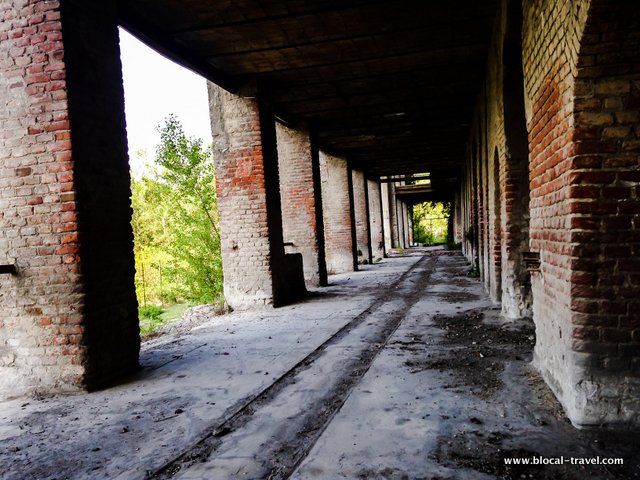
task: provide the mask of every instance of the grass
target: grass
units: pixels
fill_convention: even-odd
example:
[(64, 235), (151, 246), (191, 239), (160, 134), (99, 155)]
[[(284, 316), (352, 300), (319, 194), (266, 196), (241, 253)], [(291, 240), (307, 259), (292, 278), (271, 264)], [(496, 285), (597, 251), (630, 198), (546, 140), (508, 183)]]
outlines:
[(149, 305), (145, 307), (141, 307), (139, 310), (140, 334), (147, 335), (152, 333), (161, 328), (165, 325), (174, 321), (179, 320), (187, 309), (194, 305), (190, 303), (181, 303), (166, 307), (162, 307), (153, 305)]

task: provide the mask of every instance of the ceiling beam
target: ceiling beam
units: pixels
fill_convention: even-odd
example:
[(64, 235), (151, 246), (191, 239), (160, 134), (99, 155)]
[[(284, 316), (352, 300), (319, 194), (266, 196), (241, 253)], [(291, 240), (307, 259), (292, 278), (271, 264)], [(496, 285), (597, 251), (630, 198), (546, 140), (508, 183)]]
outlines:
[(233, 93), (238, 92), (239, 84), (232, 76), (213, 66), (205, 60), (193, 54), (192, 50), (186, 48), (174, 42), (171, 38), (137, 15), (131, 9), (123, 8), (119, 3), (119, 22), (121, 26), (148, 46), (168, 59), (202, 76), (208, 80)]

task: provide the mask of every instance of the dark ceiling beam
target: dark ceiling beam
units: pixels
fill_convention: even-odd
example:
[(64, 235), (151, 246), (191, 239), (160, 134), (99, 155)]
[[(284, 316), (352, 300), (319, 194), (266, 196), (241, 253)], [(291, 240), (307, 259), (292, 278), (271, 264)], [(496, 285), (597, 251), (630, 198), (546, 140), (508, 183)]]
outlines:
[[(315, 107), (309, 106), (305, 109), (303, 104), (295, 108), (290, 107), (286, 110), (290, 115), (294, 115), (304, 117), (315, 117), (319, 121), (339, 118), (344, 119), (348, 119), (353, 116), (372, 115), (386, 116), (397, 115), (398, 113), (417, 114), (422, 111), (426, 114), (446, 113), (446, 110), (440, 105), (427, 102), (419, 102), (414, 99), (408, 98), (401, 99), (366, 103), (362, 102), (347, 104), (341, 106), (327, 107)], [(472, 108), (465, 108), (453, 102), (449, 102), (449, 107), (453, 109), (458, 108), (465, 113), (465, 117), (470, 117)], [(460, 114), (455, 117), (459, 118)]]
[(369, 88), (353, 89), (346, 90), (342, 85), (338, 85), (336, 89), (340, 91), (333, 94), (328, 94), (291, 99), (287, 100), (272, 96), (272, 100), (280, 105), (285, 107), (289, 105), (302, 104), (320, 101), (342, 100), (351, 101), (362, 97), (371, 96), (382, 96), (391, 92), (404, 95), (413, 94), (419, 94), (424, 97), (424, 94), (430, 91), (437, 94), (441, 94), (445, 91), (449, 91), (453, 93), (457, 91), (467, 91), (475, 86), (467, 81), (449, 82), (444, 89), (441, 85), (436, 84), (430, 79), (416, 79), (411, 81), (411, 85), (387, 85), (380, 83), (372, 83)]
[[(387, 29), (378, 31), (367, 29), (359, 32), (347, 31), (339, 35), (327, 36), (323, 38), (318, 36), (298, 42), (286, 41), (275, 42), (270, 41), (259, 47), (247, 47), (243, 48), (236, 45), (229, 48), (224, 45), (215, 44), (215, 53), (201, 50), (197, 53), (207, 58), (216, 60), (241, 55), (249, 55), (259, 53), (277, 53), (312, 47), (330, 47), (335, 44), (348, 43), (355, 41), (374, 39), (378, 41), (386, 42), (388, 37), (397, 37), (393, 39), (396, 43), (403, 35), (410, 35), (416, 38), (416, 43), (429, 43), (440, 42), (444, 44), (450, 44), (456, 41), (456, 32), (460, 30), (465, 31), (464, 39), (467, 43), (470, 39), (478, 39), (478, 42), (482, 42), (486, 36), (487, 27), (476, 19), (464, 22), (456, 23), (456, 29), (452, 30), (449, 24), (427, 25), (415, 19), (411, 25), (406, 25), (406, 20), (403, 27), (390, 29), (387, 24)], [(196, 37), (191, 41), (201, 44), (203, 39)], [(176, 35), (172, 36), (182, 43), (183, 39)]]
[(449, 48), (449, 47), (435, 49), (419, 48), (409, 51), (394, 52), (381, 55), (371, 55), (329, 62), (313, 63), (293, 67), (269, 69), (255, 67), (250, 74), (244, 73), (234, 73), (238, 78), (266, 74), (282, 74), (286, 72), (298, 72), (311, 70), (326, 67), (342, 67), (349, 68), (349, 65), (365, 62), (377, 62), (383, 60), (394, 60), (394, 62), (401, 62), (404, 57), (419, 57), (413, 61), (416, 65), (428, 63), (428, 57), (447, 57), (439, 64), (446, 65), (448, 61), (457, 56), (468, 57), (482, 57), (486, 52), (488, 43), (471, 43)]
[(375, 0), (352, 2), (354, 1), (346, 2), (342, 0), (330, 3), (330, 6), (320, 8), (302, 9), (302, 10), (273, 15), (255, 16), (257, 17), (235, 21), (227, 21), (216, 24), (209, 21), (206, 26), (190, 27), (185, 28), (171, 29), (170, 34), (177, 35), (187, 33), (192, 33), (219, 28), (251, 26), (258, 27), (264, 23), (292, 19), (298, 19), (304, 17), (314, 17), (333, 12), (355, 10), (369, 6), (378, 6), (393, 3), (397, 3), (402, 0)]
[(293, 102), (306, 99), (320, 99), (334, 96), (381, 92), (386, 90), (400, 88), (404, 89), (431, 86), (442, 90), (442, 83), (449, 87), (463, 85), (471, 85), (475, 87), (482, 78), (480, 74), (474, 72), (465, 74), (462, 70), (447, 72), (442, 72), (437, 76), (426, 74), (418, 70), (410, 70), (403, 73), (388, 72), (383, 75), (366, 78), (343, 79), (332, 81), (326, 81), (312, 85), (299, 85), (282, 88), (271, 89), (272, 93), (271, 97), (276, 102)]
[[(364, 119), (359, 117), (327, 122), (315, 121), (314, 126), (320, 137), (327, 137), (337, 135), (349, 130), (366, 131), (407, 126), (412, 126), (418, 130), (430, 130), (437, 127), (451, 129), (451, 127), (468, 129), (470, 125), (470, 119), (462, 119), (463, 124), (459, 122), (455, 125), (444, 122), (439, 116), (444, 112), (434, 109), (432, 104), (428, 112), (432, 113), (428, 115), (423, 112), (408, 112), (408, 115), (402, 116), (377, 116)], [(457, 115), (455, 118), (460, 119)]]
[(235, 79), (219, 69), (214, 67), (207, 61), (197, 56), (190, 50), (176, 43), (167, 35), (135, 14), (132, 10), (122, 6), (124, 2), (119, 2), (118, 11), (120, 25), (148, 46), (168, 59), (198, 74), (231, 92), (237, 92), (239, 84)]
[[(483, 80), (496, 0), (461, 0), (455, 3), (418, 0), (287, 0), (283, 2), (252, 0), (119, 0), (123, 26), (168, 57), (234, 92), (244, 81), (256, 79), (277, 115), (289, 124), (308, 123), (322, 149), (347, 156), (351, 163), (371, 175), (433, 173), (433, 188), (446, 187), (448, 179), (459, 177), (473, 109)], [(211, 52), (211, 58), (205, 58), (199, 52)]]

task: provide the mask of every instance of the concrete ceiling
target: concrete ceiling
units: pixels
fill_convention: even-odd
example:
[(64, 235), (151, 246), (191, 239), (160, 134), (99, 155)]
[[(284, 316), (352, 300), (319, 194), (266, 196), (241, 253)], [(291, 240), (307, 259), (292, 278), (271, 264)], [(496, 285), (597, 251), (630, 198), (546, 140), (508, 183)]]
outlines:
[(372, 176), (431, 172), (434, 188), (447, 184), (459, 176), (475, 102), (482, 89), (485, 65), (497, 0), (465, 0), (438, 2), (423, 0), (215, 0), (122, 0), (120, 7), (121, 24), (157, 50), (233, 92), (246, 81), (256, 78), (272, 101), (278, 116), (289, 123), (308, 122), (317, 133), (321, 149), (346, 155), (354, 166), (363, 168)]

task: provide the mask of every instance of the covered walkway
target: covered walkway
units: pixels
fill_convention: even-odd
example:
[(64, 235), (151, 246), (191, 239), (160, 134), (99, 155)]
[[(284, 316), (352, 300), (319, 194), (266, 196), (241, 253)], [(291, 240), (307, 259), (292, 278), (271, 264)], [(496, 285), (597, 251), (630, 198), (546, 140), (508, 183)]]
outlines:
[[(415, 249), (352, 273), (330, 276), (329, 287), (313, 290), (307, 299), (276, 310), (237, 313), (215, 318), (186, 335), (163, 337), (143, 344), (142, 371), (124, 384), (89, 394), (1, 402), (0, 408), (0, 471), (5, 479), (104, 478), (187, 478), (191, 479), (274, 478), (318, 479), (341, 478), (385, 479), (448, 478), (637, 478), (640, 455), (628, 434), (605, 431), (577, 431), (565, 420), (558, 402), (529, 364), (535, 339), (530, 319), (506, 323), (463, 257), (453, 252)], [(504, 458), (560, 457), (571, 458), (622, 457), (624, 466), (586, 466), (506, 467)]]
[[(421, 0), (185, 0), (6, 0), (0, 6), (0, 397), (92, 391), (129, 377), (140, 369), (139, 311), (136, 297), (130, 181), (118, 28), (123, 27), (160, 52), (208, 79), (225, 300), (237, 311), (285, 306), (340, 272), (352, 280), (365, 279), (370, 272), (349, 273), (412, 244), (411, 206), (430, 199), (451, 205), (450, 232), (505, 319), (532, 318), (535, 329), (534, 364), (576, 428), (640, 426), (640, 58), (640, 11), (635, 0), (480, 1), (428, 2)], [(263, 322), (256, 341), (242, 338), (243, 343), (269, 348), (281, 341), (286, 360), (273, 379), (275, 359), (267, 372), (263, 354), (234, 356), (239, 350), (215, 351), (239, 333), (184, 341), (204, 369), (203, 394), (224, 384), (210, 379), (213, 361), (225, 361), (234, 385), (226, 405), (197, 418), (205, 429), (238, 401), (261, 391), (366, 309), (372, 309), (318, 356), (319, 361), (364, 328), (368, 344), (380, 343), (403, 316), (385, 318), (384, 308), (410, 315), (418, 303), (409, 278), (437, 267), (441, 259), (419, 263), (397, 286), (409, 296), (402, 300), (385, 280), (381, 291), (350, 289), (351, 299), (325, 292), (316, 299), (329, 307), (320, 315), (301, 315), (318, 326), (298, 322), (273, 330), (281, 319), (313, 307), (306, 302), (276, 313), (229, 317), (230, 322)], [(159, 352), (142, 355), (177, 369), (183, 360)], [(185, 391), (176, 373), (176, 383), (166, 383), (165, 396), (181, 398)], [(308, 343), (285, 343), (285, 333), (301, 328)], [(131, 410), (144, 411), (148, 395), (131, 401)], [(245, 376), (260, 369), (259, 382), (249, 388)], [(372, 362), (375, 352), (356, 344), (355, 349)], [(148, 425), (171, 432), (169, 419)], [(461, 311), (481, 306), (463, 301)], [(147, 374), (161, 377), (164, 367)], [(119, 434), (109, 441), (120, 448)], [(382, 330), (368, 332), (368, 322)]]

